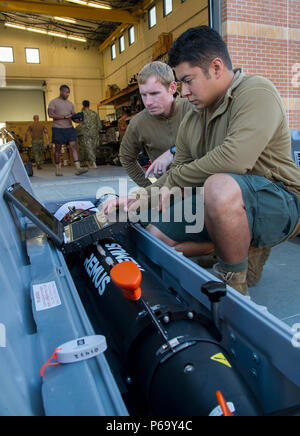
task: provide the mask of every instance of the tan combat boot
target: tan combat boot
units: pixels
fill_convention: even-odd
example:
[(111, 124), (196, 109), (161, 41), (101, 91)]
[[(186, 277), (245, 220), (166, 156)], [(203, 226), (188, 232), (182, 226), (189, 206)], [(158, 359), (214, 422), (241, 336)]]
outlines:
[(232, 272), (226, 272), (222, 270), (220, 265), (218, 262), (214, 267), (214, 272), (217, 276), (219, 278), (226, 284), (230, 286), (240, 293), (241, 294), (245, 296), (250, 296), (249, 291), (248, 293), (247, 276), (247, 268), (241, 272), (236, 273)]
[(250, 247), (248, 258), (248, 266), (247, 281), (248, 287), (252, 287), (256, 286), (259, 282), (261, 278), (264, 266), (269, 257), (271, 252), (271, 248), (262, 248)]
[[(261, 278), (263, 272), (263, 268), (269, 257), (271, 252), (271, 248), (262, 248), (250, 247), (248, 257), (248, 264), (247, 281), (248, 287), (252, 287), (256, 286), (259, 282)], [(197, 261), (200, 266), (204, 268), (211, 268), (218, 262), (218, 258), (215, 252), (207, 255), (203, 255), (198, 257)]]
[(81, 162), (78, 161), (74, 162), (76, 170), (75, 175), (78, 176), (85, 174), (88, 172), (88, 169), (84, 169), (80, 167), (80, 163)]

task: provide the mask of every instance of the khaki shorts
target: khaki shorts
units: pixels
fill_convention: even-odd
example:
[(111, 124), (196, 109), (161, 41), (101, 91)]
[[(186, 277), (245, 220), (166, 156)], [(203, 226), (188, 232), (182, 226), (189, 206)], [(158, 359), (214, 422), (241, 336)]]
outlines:
[[(245, 175), (227, 174), (235, 179), (241, 188), (250, 229), (252, 241), (251, 246), (262, 248), (263, 247), (269, 247), (277, 245), (287, 239), (293, 232), (300, 218), (300, 201), (295, 194), (287, 190), (284, 184), (280, 182), (274, 183), (263, 177), (252, 175)], [(171, 222), (156, 222), (152, 224), (160, 230), (160, 231), (176, 242), (190, 241), (201, 242), (207, 242), (211, 240), (205, 226), (203, 232), (194, 234), (186, 232), (186, 227), (191, 224), (186, 222), (183, 217), (182, 222), (172, 222), (172, 205), (170, 214), (171, 218)], [(143, 225), (151, 224), (143, 222)]]

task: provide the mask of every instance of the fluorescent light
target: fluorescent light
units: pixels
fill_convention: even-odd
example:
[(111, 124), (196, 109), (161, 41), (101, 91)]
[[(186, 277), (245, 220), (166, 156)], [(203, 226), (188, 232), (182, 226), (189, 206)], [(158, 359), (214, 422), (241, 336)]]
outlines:
[(67, 35), (60, 33), (56, 32), (48, 31), (48, 35), (53, 36), (59, 37), (62, 38), (67, 38)]
[(47, 34), (47, 31), (41, 29), (29, 27), (28, 26), (27, 30), (33, 32), (43, 34)]
[(68, 35), (53, 31), (47, 31), (42, 29), (30, 27), (27, 27), (10, 23), (5, 23), (6, 26), (22, 30), (27, 30), (33, 32), (47, 35), (57, 37), (68, 39), (80, 42), (87, 42), (86, 38), (73, 35)]
[(68, 36), (68, 39), (81, 42), (87, 42), (87, 40), (85, 38), (81, 37), (72, 36)]
[(22, 30), (26, 30), (26, 27), (25, 26), (9, 23), (5, 23), (5, 26), (18, 29)]
[(88, 4), (88, 6), (102, 9), (112, 9), (112, 7), (108, 5), (101, 4), (92, 2), (88, 2), (87, 6)]
[(75, 24), (78, 22), (74, 19), (67, 18), (61, 17), (54, 17), (55, 20), (64, 22), (74, 24)]
[(83, 0), (68, 0), (69, 2), (78, 4), (83, 5), (87, 5), (87, 1)]
[(66, 0), (72, 3), (78, 4), (81, 5), (93, 7), (103, 9), (112, 9), (112, 7), (108, 5), (94, 2), (92, 2), (84, 0)]

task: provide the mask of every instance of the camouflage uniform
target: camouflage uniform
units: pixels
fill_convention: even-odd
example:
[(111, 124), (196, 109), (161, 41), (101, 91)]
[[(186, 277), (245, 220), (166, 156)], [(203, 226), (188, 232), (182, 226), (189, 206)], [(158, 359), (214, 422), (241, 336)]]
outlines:
[(88, 160), (88, 159), (85, 146), (84, 137), (82, 126), (82, 124), (78, 124), (76, 128), (77, 139), (79, 150), (79, 160), (81, 163), (89, 161)]
[(99, 144), (99, 135), (101, 128), (101, 123), (98, 114), (90, 109), (86, 109), (84, 112), (84, 120), (79, 130), (78, 134), (79, 150), (82, 149), (82, 155), (79, 155), (84, 159), (82, 160), (86, 160), (91, 164), (96, 162), (96, 150)]
[(32, 150), (35, 160), (35, 161), (37, 164), (42, 163), (43, 159), (44, 147), (44, 143), (43, 139), (41, 140), (37, 139), (33, 139), (32, 142)]

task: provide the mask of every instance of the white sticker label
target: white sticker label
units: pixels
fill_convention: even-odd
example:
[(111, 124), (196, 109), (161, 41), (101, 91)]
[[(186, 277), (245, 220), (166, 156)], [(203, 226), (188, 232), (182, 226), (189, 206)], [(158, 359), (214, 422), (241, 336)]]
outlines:
[(33, 292), (36, 310), (37, 312), (47, 310), (61, 305), (61, 302), (55, 281), (48, 283), (33, 285)]

